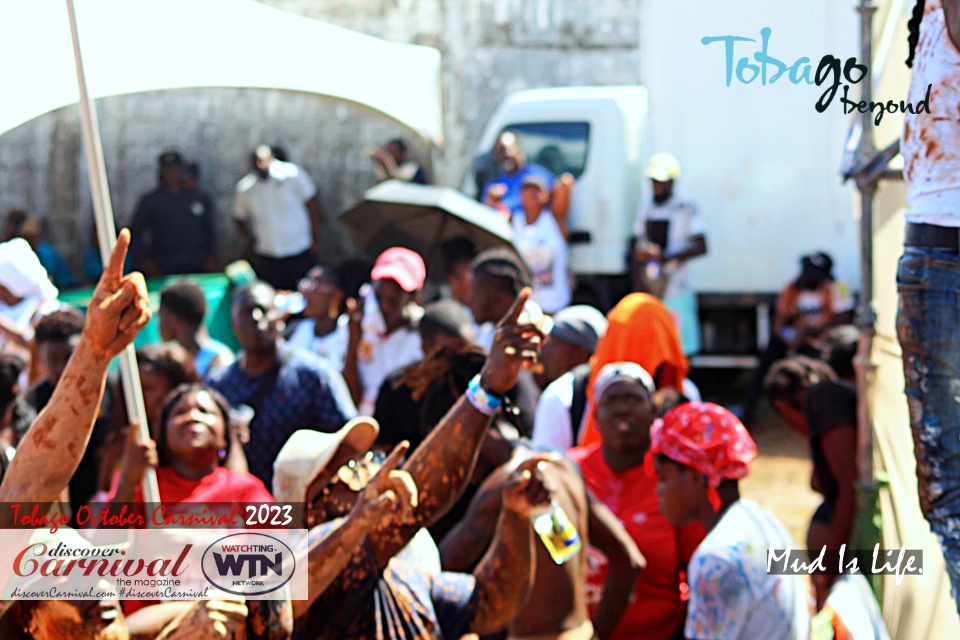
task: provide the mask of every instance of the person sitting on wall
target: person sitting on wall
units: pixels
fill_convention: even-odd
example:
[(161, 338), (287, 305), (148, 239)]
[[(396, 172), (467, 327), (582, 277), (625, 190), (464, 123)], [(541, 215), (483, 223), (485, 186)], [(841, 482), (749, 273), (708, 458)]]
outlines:
[(382, 181), (394, 179), (417, 184), (427, 184), (426, 175), (421, 165), (415, 160), (409, 157), (407, 143), (401, 138), (395, 138), (386, 143), (383, 148), (370, 153), (375, 165), (375, 169), (378, 179)]

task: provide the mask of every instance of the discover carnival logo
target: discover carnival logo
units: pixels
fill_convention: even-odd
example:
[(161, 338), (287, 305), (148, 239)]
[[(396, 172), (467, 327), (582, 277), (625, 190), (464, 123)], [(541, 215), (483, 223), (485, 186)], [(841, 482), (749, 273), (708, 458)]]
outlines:
[(815, 105), (817, 112), (822, 113), (830, 106), (842, 85), (842, 94), (839, 99), (845, 114), (875, 112), (874, 124), (879, 125), (885, 113), (930, 113), (929, 101), (932, 85), (928, 85), (925, 97), (914, 104), (904, 100), (870, 101), (851, 99), (849, 92), (851, 87), (861, 82), (869, 71), (867, 64), (860, 64), (854, 56), (843, 61), (834, 55), (823, 55), (814, 71), (811, 58), (804, 56), (790, 63), (770, 55), (769, 46), (772, 30), (769, 26), (760, 29), (760, 47), (750, 56), (741, 55), (749, 48), (745, 43), (757, 43), (757, 39), (734, 35), (708, 36), (701, 38), (701, 43), (706, 46), (722, 43), (724, 53), (726, 86), (730, 87), (735, 79), (739, 83), (748, 85), (757, 81), (764, 86), (781, 81), (797, 85), (804, 84), (825, 87)]

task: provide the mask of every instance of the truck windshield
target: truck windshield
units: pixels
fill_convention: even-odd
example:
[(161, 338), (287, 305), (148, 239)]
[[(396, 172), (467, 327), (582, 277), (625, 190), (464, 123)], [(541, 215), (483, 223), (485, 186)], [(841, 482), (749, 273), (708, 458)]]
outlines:
[(511, 124), (503, 129), (512, 132), (516, 135), (527, 160), (539, 164), (558, 176), (564, 173), (571, 173), (575, 178), (579, 178), (586, 166), (590, 127), (587, 122), (542, 122)]

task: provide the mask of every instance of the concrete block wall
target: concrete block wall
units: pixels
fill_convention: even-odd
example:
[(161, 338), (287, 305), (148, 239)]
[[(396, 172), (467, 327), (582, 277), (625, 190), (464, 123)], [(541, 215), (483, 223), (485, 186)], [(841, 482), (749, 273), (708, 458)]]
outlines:
[[(413, 139), (415, 155), (431, 166), (438, 183), (458, 184), (470, 163), (477, 140), (488, 117), (505, 94), (524, 88), (586, 84), (636, 84), (639, 80), (639, 0), (260, 0), (264, 4), (394, 41), (434, 46), (442, 51), (447, 144), (441, 151)], [(108, 98), (98, 101), (97, 105), (116, 220), (122, 225), (130, 219), (140, 195), (156, 186), (156, 156), (170, 147), (201, 163), (201, 186), (212, 195), (218, 215), (221, 265), (239, 256), (244, 248), (230, 218), (234, 184), (246, 172), (249, 152), (259, 142), (285, 145), (292, 160), (304, 166), (317, 182), (327, 220), (323, 241), (325, 258), (334, 262), (355, 251), (348, 232), (335, 222), (336, 215), (356, 202), (376, 180), (365, 150), (399, 134), (411, 140), (411, 134), (392, 121), (354, 106), (314, 96), (252, 89), (191, 89)], [(93, 220), (77, 108), (69, 107), (40, 117), (0, 136), (0, 215), (15, 207), (27, 208), (43, 217), (48, 238), (77, 266)]]

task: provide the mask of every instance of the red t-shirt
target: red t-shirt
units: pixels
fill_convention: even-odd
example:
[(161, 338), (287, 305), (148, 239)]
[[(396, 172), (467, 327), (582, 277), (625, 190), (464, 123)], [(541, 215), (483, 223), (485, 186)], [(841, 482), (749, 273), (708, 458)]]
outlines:
[[(641, 465), (619, 474), (611, 470), (604, 461), (600, 444), (577, 447), (568, 452), (569, 457), (579, 464), (586, 483), (591, 492), (617, 516), (646, 559), (647, 566), (638, 579), (626, 611), (612, 636), (613, 640), (668, 640), (684, 622), (686, 610), (685, 597), (686, 586), (682, 581), (689, 559), (706, 534), (701, 524), (694, 523), (677, 528), (669, 524), (660, 512), (656, 492), (657, 480)], [(599, 550), (588, 547), (588, 603), (592, 617), (607, 575), (608, 561)]]
[[(198, 480), (190, 480), (180, 477), (171, 467), (157, 467), (156, 472), (158, 487), (162, 503), (169, 506), (184, 502), (194, 503), (199, 502), (218, 503), (249, 502), (276, 502), (273, 497), (260, 480), (251, 474), (231, 471), (219, 466), (210, 474)], [(120, 471), (115, 473), (107, 502), (114, 500), (119, 485)], [(142, 488), (138, 485), (135, 494), (135, 502), (143, 502)]]

